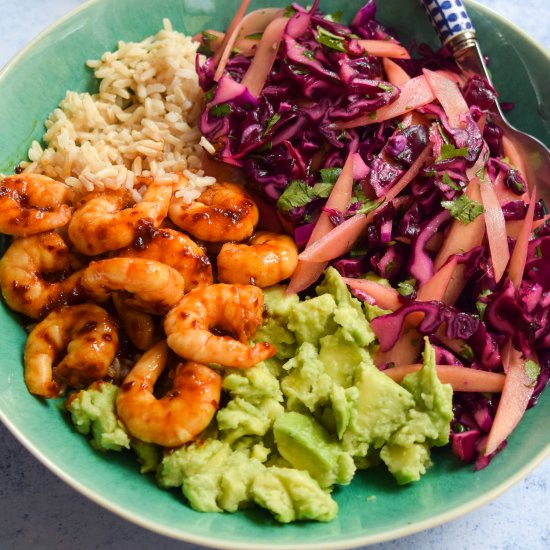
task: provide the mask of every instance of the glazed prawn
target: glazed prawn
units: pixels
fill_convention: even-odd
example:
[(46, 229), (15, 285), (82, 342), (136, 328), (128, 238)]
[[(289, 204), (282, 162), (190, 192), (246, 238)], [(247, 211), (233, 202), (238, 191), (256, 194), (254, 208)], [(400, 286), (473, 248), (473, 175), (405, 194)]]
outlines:
[(144, 351), (150, 348), (154, 344), (156, 337), (156, 328), (154, 319), (152, 315), (130, 307), (126, 303), (120, 293), (113, 293), (112, 299), (120, 321), (128, 337), (138, 350)]
[(134, 204), (127, 193), (113, 190), (89, 193), (78, 204), (68, 226), (68, 234), (77, 251), (90, 256), (96, 255), (126, 247), (132, 243), (144, 225), (151, 225), (157, 228), (166, 217), (172, 192), (172, 185), (153, 181), (145, 193), (141, 202)]
[[(196, 289), (186, 294), (176, 306), (167, 313), (164, 324), (168, 345), (182, 358), (203, 363), (213, 363), (228, 367), (248, 368), (274, 355), (275, 347), (266, 342), (258, 343), (250, 347), (247, 342), (255, 333), (262, 321), (263, 309), (263, 293), (258, 287), (247, 285), (214, 284), (201, 289)], [(219, 331), (226, 333), (231, 335), (221, 335)]]
[(100, 302), (106, 302), (112, 292), (123, 292), (132, 295), (124, 300), (127, 305), (131, 307), (147, 313), (162, 314), (179, 302), (184, 292), (184, 281), (182, 276), (173, 268), (157, 261), (138, 258), (113, 258), (91, 262), (82, 275), (82, 285), (94, 299)]
[[(51, 313), (42, 321), (35, 326), (28, 337), (24, 352), (24, 378), (29, 391), (36, 395), (49, 398), (57, 397), (62, 393), (66, 385), (77, 388), (84, 387), (106, 375), (118, 349), (118, 335), (116, 321), (102, 308), (94, 304), (83, 304), (74, 306), (65, 306)], [(55, 362), (64, 354), (64, 358), (55, 366)]]
[(78, 303), (86, 299), (86, 293), (81, 284), (80, 262), (72, 255), (63, 239), (54, 231), (18, 238), (13, 241), (0, 261), (0, 284), (4, 299), (10, 308), (33, 318), (40, 318), (47, 312), (61, 305)]
[(44, 232), (61, 227), (67, 224), (71, 218), (72, 208), (69, 204), (71, 196), (71, 189), (66, 185), (43, 175), (27, 173), (5, 177), (0, 183), (0, 233), (17, 236), (26, 236)]
[(168, 447), (176, 447), (194, 439), (208, 426), (218, 408), (221, 392), (221, 376), (207, 366), (194, 363), (180, 363), (175, 369), (172, 389), (158, 400), (153, 393), (154, 385), (165, 367), (168, 355), (168, 348), (165, 341), (161, 341), (143, 355), (134, 366), (125, 379), (117, 396), (116, 405), (117, 414), (131, 435), (139, 440)]
[(258, 232), (247, 244), (225, 243), (222, 247), (217, 257), (218, 277), (220, 282), (227, 283), (252, 284), (263, 288), (276, 284), (292, 275), (298, 263), (298, 250), (294, 242), (289, 236), (266, 232)]
[(252, 235), (259, 218), (258, 208), (252, 199), (244, 190), (242, 186), (234, 183), (218, 182), (207, 188), (196, 200), (189, 203), (185, 199), (174, 196), (171, 201), (169, 211), (169, 216), (173, 223), (194, 237), (203, 241), (214, 242), (242, 241)]
[(146, 233), (130, 247), (120, 252), (120, 257), (130, 257), (152, 259), (171, 266), (181, 274), (185, 283), (185, 292), (195, 288), (205, 286), (213, 283), (212, 267), (209, 259), (201, 247), (185, 234), (171, 229), (152, 229)]

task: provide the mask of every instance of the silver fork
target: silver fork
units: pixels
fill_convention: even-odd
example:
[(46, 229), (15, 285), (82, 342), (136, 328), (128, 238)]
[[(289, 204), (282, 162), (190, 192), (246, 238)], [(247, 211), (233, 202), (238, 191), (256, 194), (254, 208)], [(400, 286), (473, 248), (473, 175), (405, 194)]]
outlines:
[[(476, 32), (464, 6), (460, 0), (420, 0), (430, 19), (443, 45), (447, 46), (460, 69), (467, 76), (478, 75), (491, 82), (476, 36)], [(524, 160), (527, 179), (530, 185), (537, 187), (537, 196), (544, 199), (546, 204), (550, 207), (550, 150), (538, 139), (519, 130), (510, 124), (504, 116), (498, 101), (495, 101), (492, 111), (492, 120), (513, 143)]]

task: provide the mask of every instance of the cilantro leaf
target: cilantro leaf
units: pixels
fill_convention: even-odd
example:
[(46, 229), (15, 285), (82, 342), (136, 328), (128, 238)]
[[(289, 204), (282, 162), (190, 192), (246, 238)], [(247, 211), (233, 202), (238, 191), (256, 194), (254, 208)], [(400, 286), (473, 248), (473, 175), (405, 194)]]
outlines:
[(416, 292), (415, 286), (417, 281), (413, 278), (407, 279), (397, 284), (397, 290), (401, 296), (410, 296)]
[(283, 15), (285, 17), (289, 18), (293, 16), (293, 15), (297, 13), (297, 11), (292, 5), (288, 5), (285, 9)]
[(277, 207), (286, 213), (294, 208), (305, 206), (313, 200), (319, 198), (327, 198), (332, 190), (333, 184), (324, 182), (311, 186), (301, 180), (292, 180), (277, 201)]
[(340, 176), (342, 169), (333, 167), (334, 168), (324, 168), (319, 170), (321, 178), (321, 182), (326, 183), (330, 183), (334, 184)]
[(319, 26), (317, 28), (317, 36), (316, 38), (319, 43), (330, 49), (342, 52), (346, 51), (344, 44), (344, 37), (336, 35), (325, 29)]
[(265, 136), (274, 126), (280, 119), (282, 117), (277, 113), (275, 113), (269, 120), (266, 125), (263, 135)]
[(442, 183), (446, 185), (452, 189), (456, 191), (458, 191), (462, 190), (462, 188), (454, 182), (454, 181), (449, 175), (447, 172), (443, 172), (442, 177)]
[(442, 201), (441, 206), (449, 211), (453, 217), (465, 225), (468, 224), (484, 212), (483, 206), (479, 203), (470, 199), (464, 194), (463, 194), (453, 200), (449, 201)]
[(220, 118), (229, 115), (232, 111), (232, 110), (231, 106), (227, 103), (222, 103), (224, 104), (219, 104), (212, 106), (210, 110), (210, 114), (215, 117), (219, 117)]
[(451, 159), (457, 157), (466, 157), (468, 153), (467, 147), (465, 147), (458, 149), (451, 143), (444, 143), (441, 148), (440, 156), (436, 159), (436, 163), (438, 161)]
[(525, 369), (525, 373), (530, 382), (530, 386), (534, 386), (536, 383), (541, 371), (541, 368), (539, 364), (532, 360), (528, 360), (525, 364), (524, 369)]
[(245, 36), (245, 38), (257, 40), (259, 40), (262, 38), (263, 34), (263, 32), (256, 32), (258, 33), (253, 33)]

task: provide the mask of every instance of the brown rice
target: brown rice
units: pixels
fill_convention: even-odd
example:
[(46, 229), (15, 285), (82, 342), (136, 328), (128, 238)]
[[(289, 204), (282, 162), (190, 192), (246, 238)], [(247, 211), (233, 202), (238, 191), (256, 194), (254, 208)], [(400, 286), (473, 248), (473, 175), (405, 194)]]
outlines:
[(191, 200), (197, 197), (202, 189), (214, 182), (214, 178), (203, 177), (200, 167), (200, 157), (203, 147), (208, 150), (212, 147), (201, 135), (197, 125), (201, 109), (202, 95), (195, 67), (195, 58), (198, 46), (191, 38), (173, 30), (170, 21), (164, 19), (164, 28), (156, 35), (139, 42), (119, 42), (117, 51), (105, 53), (100, 60), (88, 61), (88, 65), (100, 81), (98, 94), (68, 91), (58, 107), (51, 114), (45, 123), (44, 148), (37, 141), (33, 142), (28, 153), (29, 161), (21, 162), (21, 168), (27, 172), (41, 173), (68, 184), (80, 192), (95, 190), (128, 188), (139, 201), (139, 195), (134, 188), (135, 176), (152, 174), (157, 180), (176, 181), (175, 173), (185, 171), (191, 185), (177, 194)]

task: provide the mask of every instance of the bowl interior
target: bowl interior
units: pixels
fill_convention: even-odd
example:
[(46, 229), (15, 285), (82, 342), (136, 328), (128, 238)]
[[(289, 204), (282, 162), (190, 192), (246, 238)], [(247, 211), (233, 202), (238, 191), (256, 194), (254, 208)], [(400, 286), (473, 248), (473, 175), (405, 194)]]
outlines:
[[(23, 383), (21, 359), (25, 335), (18, 318), (1, 305), (0, 310), (0, 348), (3, 354), (0, 370), (4, 382), (0, 387), (0, 417), (28, 448), (67, 482), (108, 508), (148, 528), (189, 541), (221, 547), (307, 547), (316, 548), (358, 545), (388, 539), (440, 523), (485, 502), (516, 481), (550, 451), (550, 436), (546, 425), (550, 412), (550, 391), (543, 395), (537, 408), (530, 410), (509, 441), (507, 450), (496, 458), (488, 469), (478, 472), (458, 463), (446, 449), (433, 452), (434, 465), (419, 484), (399, 488), (388, 473), (379, 468), (359, 473), (350, 486), (334, 490), (340, 509), (338, 519), (328, 524), (307, 523), (283, 526), (275, 524), (262, 510), (245, 510), (234, 515), (197, 513), (188, 508), (179, 492), (159, 490), (151, 477), (138, 475), (138, 467), (132, 456), (121, 453), (99, 454), (93, 451), (84, 437), (77, 435), (62, 411), (62, 401), (42, 402), (30, 396)], [(153, 3), (147, 0), (93, 0), (46, 32), (0, 74), (0, 110), (4, 119), (0, 129), (0, 173), (10, 173), (24, 156), (32, 139), (40, 139), (44, 131), (43, 122), (68, 90), (93, 90), (96, 82), (84, 62), (116, 47), (117, 40), (139, 40), (160, 30), (164, 16), (170, 18), (175, 29), (191, 34), (205, 28), (225, 29), (239, 3), (235, 0), (164, 0)], [(503, 100), (516, 102), (510, 120), (550, 144), (550, 82), (547, 77), (550, 59), (525, 36), (482, 7), (468, 3), (484, 51), (490, 56), (494, 79)], [(397, 30), (404, 44), (424, 41), (436, 46), (436, 38), (417, 3), (400, 0), (380, 0), (379, 19)], [(343, 10), (343, 18), (351, 16), (361, 3), (322, 0), (323, 11)], [(285, 7), (289, 0), (268, 2)], [(252, 8), (269, 4), (255, 1)]]

